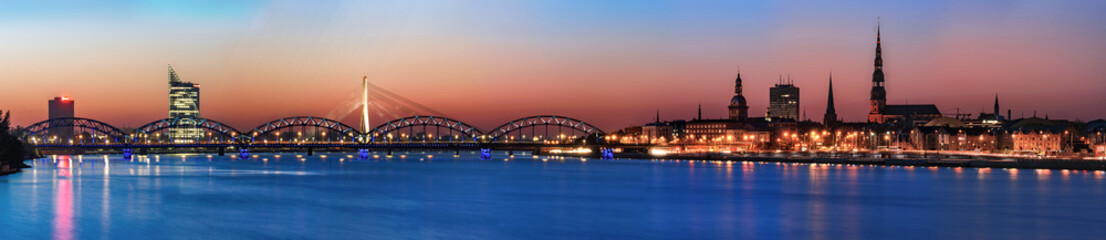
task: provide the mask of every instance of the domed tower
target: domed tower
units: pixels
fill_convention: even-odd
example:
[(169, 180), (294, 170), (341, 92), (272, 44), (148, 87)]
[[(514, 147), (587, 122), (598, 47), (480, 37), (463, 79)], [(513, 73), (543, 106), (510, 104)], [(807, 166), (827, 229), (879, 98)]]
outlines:
[(886, 92), (884, 86), (884, 74), (882, 70), (883, 64), (881, 54), (881, 46), (879, 25), (877, 23), (877, 39), (875, 63), (875, 69), (873, 74), (872, 85), (870, 96), (870, 103), (869, 122), (883, 123), (882, 114), (886, 105)]
[(731, 99), (730, 105), (728, 106), (729, 112), (729, 119), (739, 121), (746, 121), (748, 117), (748, 107), (745, 99), (742, 92), (742, 81), (740, 77), (740, 72), (739, 72), (735, 81), (735, 95)]

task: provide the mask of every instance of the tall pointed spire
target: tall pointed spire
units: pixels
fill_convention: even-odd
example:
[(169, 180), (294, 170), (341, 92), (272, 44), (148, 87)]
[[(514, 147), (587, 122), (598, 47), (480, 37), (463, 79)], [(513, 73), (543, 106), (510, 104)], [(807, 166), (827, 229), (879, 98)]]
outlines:
[(994, 117), (999, 117), (999, 94), (997, 93), (998, 94), (994, 94)]
[(170, 83), (181, 82), (180, 78), (179, 77), (171, 65), (170, 63), (168, 66), (169, 77), (169, 81)]
[(827, 113), (835, 113), (835, 108), (833, 92), (832, 77), (832, 73), (830, 73), (829, 78), (828, 96), (827, 105)]
[(701, 102), (698, 106), (698, 112), (697, 119), (699, 120), (703, 120), (702, 113), (702, 109)]
[[(876, 70), (879, 74), (878, 81), (883, 82), (883, 76), (882, 69), (883, 65), (882, 58), (881, 37), (880, 28), (880, 23), (877, 22), (877, 39), (875, 63)], [(874, 77), (873, 81), (877, 81)]]
[(837, 120), (837, 116), (835, 110), (835, 106), (833, 93), (832, 76), (831, 72), (829, 78), (829, 83), (827, 105), (826, 112), (823, 120), (823, 124), (827, 125), (831, 125), (836, 124)]
[(874, 70), (872, 78), (872, 86), (870, 94), (870, 109), (868, 121), (870, 122), (881, 123), (884, 121), (883, 116), (884, 109), (886, 105), (886, 91), (884, 87), (885, 77), (882, 69), (883, 67), (881, 41), (881, 25), (877, 17), (877, 40), (874, 64)]

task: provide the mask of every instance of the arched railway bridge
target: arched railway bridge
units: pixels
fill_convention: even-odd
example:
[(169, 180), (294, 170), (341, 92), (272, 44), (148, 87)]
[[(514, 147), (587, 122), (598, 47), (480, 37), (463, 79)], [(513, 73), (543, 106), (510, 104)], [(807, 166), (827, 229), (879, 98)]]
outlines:
[(224, 148), (228, 147), (251, 148), (265, 147), (320, 148), (459, 149), (494, 148), (531, 148), (543, 146), (558, 146), (596, 144), (605, 135), (604, 131), (591, 124), (575, 118), (555, 115), (541, 115), (522, 117), (505, 123), (486, 131), (457, 119), (440, 116), (419, 115), (395, 119), (363, 131), (336, 120), (311, 116), (293, 116), (270, 121), (249, 129), (237, 129), (214, 119), (200, 118), (169, 118), (156, 120), (135, 128), (126, 129), (93, 119), (75, 117), (50, 119), (33, 124), (25, 128), (22, 134), (23, 141), (41, 148), (130, 149), (137, 148)]

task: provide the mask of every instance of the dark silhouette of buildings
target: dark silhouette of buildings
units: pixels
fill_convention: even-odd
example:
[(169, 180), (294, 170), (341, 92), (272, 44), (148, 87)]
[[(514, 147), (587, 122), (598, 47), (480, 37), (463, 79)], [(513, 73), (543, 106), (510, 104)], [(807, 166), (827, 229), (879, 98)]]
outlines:
[(1000, 110), (999, 106), (998, 95), (996, 94), (995, 96), (993, 112), (991, 113), (982, 112), (978, 115), (980, 120), (991, 121), (995, 122), (1009, 119), (1009, 117), (1005, 117), (1005, 118), (1000, 114)]

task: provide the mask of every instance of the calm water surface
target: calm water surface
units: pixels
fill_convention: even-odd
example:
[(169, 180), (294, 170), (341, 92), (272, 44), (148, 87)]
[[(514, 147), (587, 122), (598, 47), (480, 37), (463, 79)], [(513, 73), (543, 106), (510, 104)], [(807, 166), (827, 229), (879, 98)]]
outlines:
[(128, 161), (117, 155), (92, 155), (39, 159), (23, 173), (0, 177), (0, 225), (5, 229), (1, 239), (269, 239), (273, 238), (352, 239), (848, 239), (1102, 239), (1106, 232), (1106, 172), (948, 168), (928, 168), (687, 161), (609, 160), (496, 155), (492, 160), (480, 160), (471, 152), (455, 159), (452, 152), (408, 152), (401, 158), (398, 151), (395, 157), (353, 161), (345, 152), (297, 157), (296, 153), (264, 154), (249, 159), (201, 155), (153, 155)]

